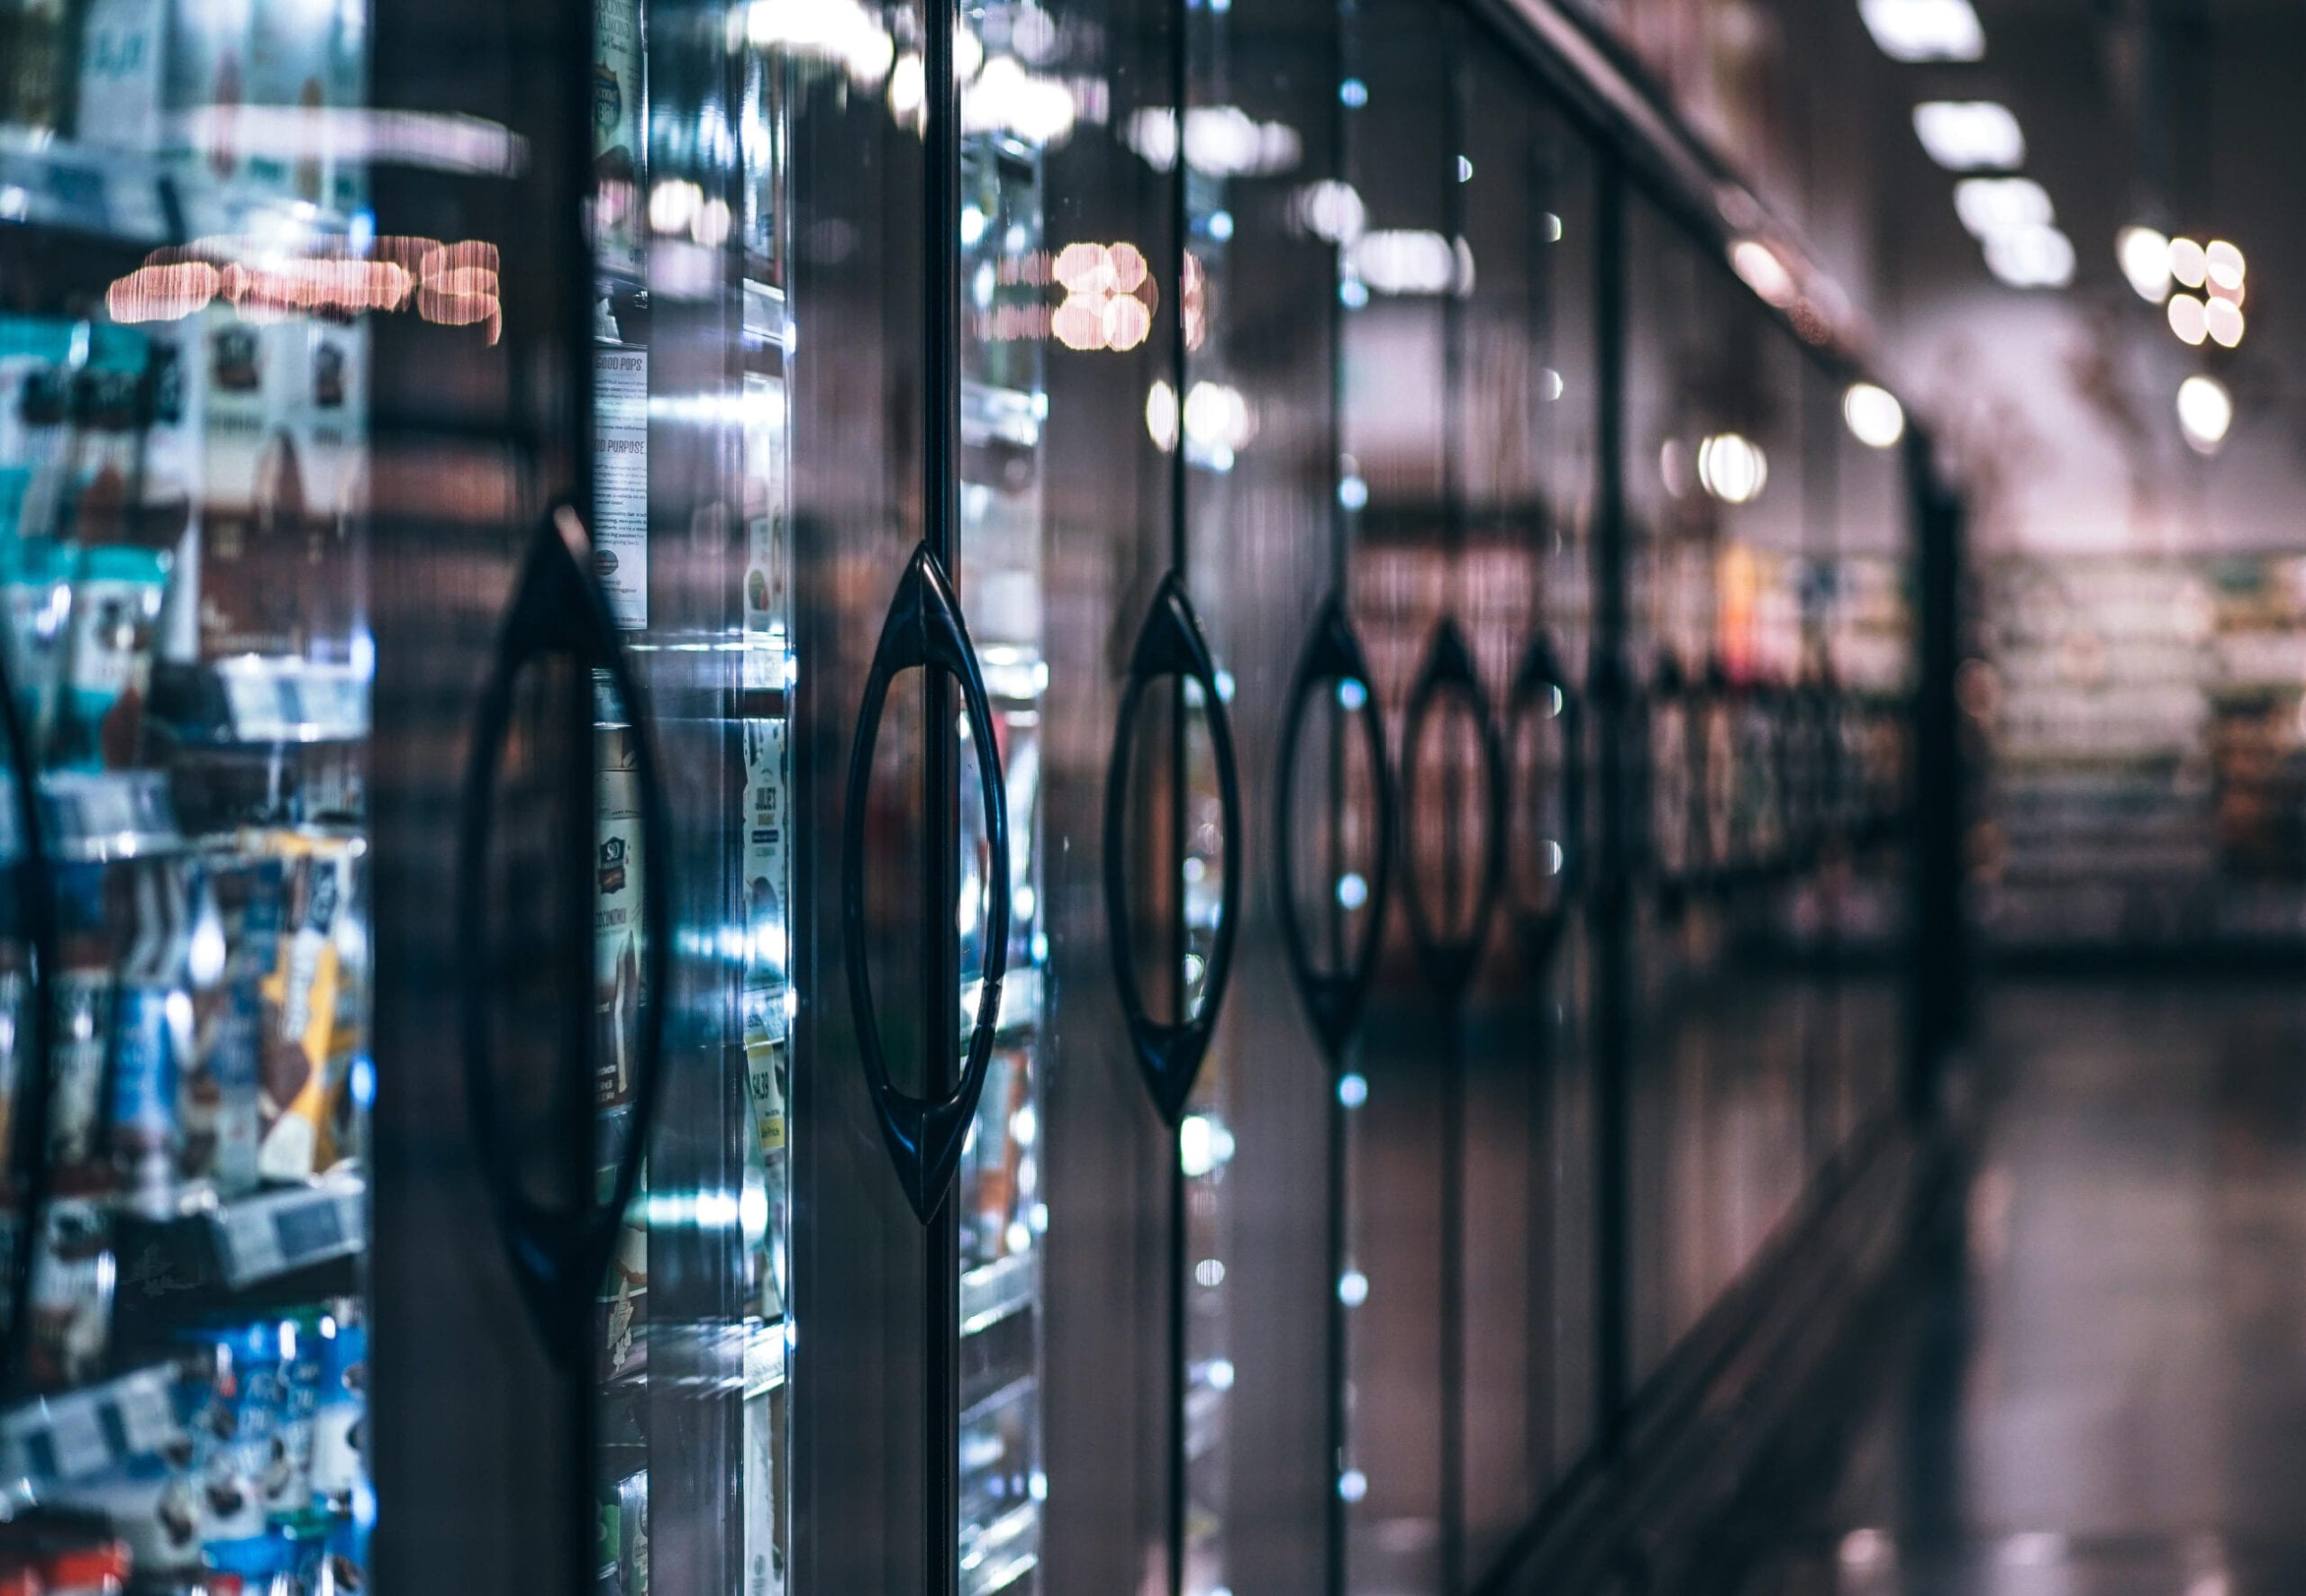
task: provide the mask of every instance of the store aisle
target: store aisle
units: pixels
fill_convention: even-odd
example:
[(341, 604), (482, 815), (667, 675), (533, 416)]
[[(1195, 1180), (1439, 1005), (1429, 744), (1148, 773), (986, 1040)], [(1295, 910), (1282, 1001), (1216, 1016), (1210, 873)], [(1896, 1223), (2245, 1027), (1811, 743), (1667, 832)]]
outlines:
[(1966, 1256), (1934, 1272), (1899, 1335), (1853, 1357), (1848, 1396), (1854, 1429), (1823, 1463), (1786, 1472), (1746, 1503), (1724, 1540), (1720, 1591), (1751, 1596), (1847, 1592), (1875, 1596), (2292, 1596), (2306, 1590), (2306, 992), (2294, 983), (2066, 982), (2007, 986), (1991, 1004), (1984, 1044), (1991, 1104), (1968, 1202)]

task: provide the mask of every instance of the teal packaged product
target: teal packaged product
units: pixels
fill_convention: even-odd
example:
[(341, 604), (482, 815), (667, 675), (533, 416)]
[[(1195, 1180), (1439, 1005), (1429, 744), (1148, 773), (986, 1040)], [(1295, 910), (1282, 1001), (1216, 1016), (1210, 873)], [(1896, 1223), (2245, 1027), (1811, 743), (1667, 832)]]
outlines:
[(0, 605), (4, 605), (7, 662), (28, 735), (35, 748), (44, 748), (53, 734), (72, 594), (70, 550), (49, 539), (20, 536), (22, 505), (30, 484), (29, 469), (0, 467)]
[(77, 564), (54, 745), (56, 766), (81, 770), (129, 767), (135, 763), (150, 673), (153, 640), (166, 587), (169, 558), (165, 553), (136, 548), (100, 547), (83, 550)]

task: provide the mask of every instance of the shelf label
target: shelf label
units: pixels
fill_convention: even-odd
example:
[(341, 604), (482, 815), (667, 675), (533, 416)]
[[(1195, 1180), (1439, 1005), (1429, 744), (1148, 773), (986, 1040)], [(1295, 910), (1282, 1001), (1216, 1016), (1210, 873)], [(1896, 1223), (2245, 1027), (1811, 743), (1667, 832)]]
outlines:
[(613, 622), (623, 630), (645, 630), (648, 624), (648, 424), (649, 358), (647, 349), (607, 346), (595, 350), (595, 525), (592, 530), (595, 566)]

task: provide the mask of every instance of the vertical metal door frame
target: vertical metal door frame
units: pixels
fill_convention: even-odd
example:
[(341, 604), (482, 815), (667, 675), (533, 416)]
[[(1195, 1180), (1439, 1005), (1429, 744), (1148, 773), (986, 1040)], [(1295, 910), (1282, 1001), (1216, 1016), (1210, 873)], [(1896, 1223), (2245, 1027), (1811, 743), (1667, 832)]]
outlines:
[[(381, 1589), (422, 1589), (449, 1566), (475, 1588), (589, 1592), (597, 1526), (592, 1506), (593, 1368), (555, 1367), (522, 1307), (460, 1113), (463, 1062), (449, 1039), (456, 1034), (450, 832), (470, 710), (514, 561), (545, 505), (558, 496), (588, 503), (591, 467), (591, 245), (583, 225), (591, 175), (591, 9), (520, 2), (486, 14), (444, 0), (380, 8), (373, 20), (371, 102), (394, 108), (490, 116), (513, 131), (528, 157), (522, 175), (455, 178), (388, 167), (375, 173), (374, 201), (382, 232), (487, 240), (500, 249), (504, 352), (464, 361), (472, 345), (407, 317), (373, 317), (372, 440), (377, 535), (369, 539), (371, 618), (377, 653), (370, 780), (376, 963), (371, 1390), (378, 1514), (372, 1573)], [(570, 913), (554, 939), (562, 989), (589, 993), (591, 915)], [(594, 805), (588, 739), (561, 777), (570, 836), (588, 835)], [(562, 1105), (590, 1157), (590, 1081), (579, 1081)], [(589, 1029), (562, 1011), (527, 1018), (581, 1050)], [(459, 71), (441, 70), (443, 41), (464, 44)]]
[[(955, 36), (963, 18), (960, 0), (924, 0), (923, 336), (922, 543), (941, 564), (959, 598), (959, 217), (961, 173), (960, 86), (955, 67)], [(951, 1091), (958, 1066), (960, 958), (957, 917), (959, 758), (950, 681), (934, 671), (924, 673), (922, 950), (925, 1056), (921, 1077), (932, 1099)], [(958, 1587), (959, 1263), (958, 1211), (949, 1186), (927, 1221), (922, 1298), (925, 1419), (924, 1588), (928, 1596), (957, 1596)], [(979, 760), (997, 759), (995, 747), (978, 748)]]

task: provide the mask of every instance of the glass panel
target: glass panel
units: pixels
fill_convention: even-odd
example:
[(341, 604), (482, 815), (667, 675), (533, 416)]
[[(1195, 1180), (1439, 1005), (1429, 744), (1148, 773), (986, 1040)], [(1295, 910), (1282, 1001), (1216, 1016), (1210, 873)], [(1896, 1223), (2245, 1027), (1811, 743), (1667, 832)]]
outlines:
[(1413, 796), (1402, 773), (1406, 702), (1439, 627), (1463, 600), (1450, 503), (1448, 299), (1466, 280), (1455, 218), (1451, 33), (1411, 0), (1386, 0), (1341, 14), (1342, 176), (1362, 206), (1363, 229), (1343, 250), (1339, 503), (1350, 512), (1353, 612), (1366, 650), (1403, 805), (1388, 925), (1388, 950), (1373, 993), (1357, 1063), (1361, 1106), (1347, 1119), (1348, 1254), (1337, 1289), (1347, 1310), (1348, 1437), (1339, 1487), (1348, 1506), (1347, 1589), (1363, 1592), (1439, 1586), (1445, 1553), (1442, 1383), (1445, 1274), (1440, 1248), (1446, 1100), (1438, 1038), (1454, 1019), (1423, 981), (1409, 945), (1405, 899), (1413, 874), (1436, 920), (1449, 921), (1442, 880), (1459, 816), (1439, 812), (1467, 738), (1451, 733), (1447, 704), (1436, 706), (1420, 751), (1424, 788)]
[[(1584, 845), (1573, 793), (1585, 732), (1594, 420), (1599, 386), (1592, 316), (1594, 236), (1591, 157), (1510, 59), (1474, 45), (1466, 52), (1460, 182), (1475, 278), (1464, 297), (1459, 349), (1459, 480), (1468, 538), (1466, 619), (1493, 703), (1507, 766), (1504, 896), (1482, 972), (1466, 1005), (1467, 1219), (1464, 1281), (1467, 1384), (1465, 1528), (1469, 1574), (1486, 1570), (1585, 1437), (1593, 1372), (1590, 1118), (1584, 984), (1588, 948), (1579, 893)], [(1530, 667), (1542, 658), (1550, 669), (1541, 685)]]
[[(618, 870), (633, 854), (619, 727), (603, 723), (596, 972), (605, 1016), (622, 1002), (619, 974), (650, 937), (673, 940), (676, 990), (650, 996), (665, 1006), (668, 1038), (644, 1178), (602, 1293), (598, 1577), (622, 1592), (783, 1591), (788, 1580), (789, 1364), (793, 1350), (788, 1104), (792, 1097), (792, 696), (801, 667), (793, 644), (789, 388), (800, 320), (788, 285), (787, 104), (839, 67), (795, 42), (776, 8), (689, 5), (678, 0), (595, 0), (591, 206), (595, 558), (610, 609), (640, 674), (669, 812), (669, 858)], [(671, 881), (670, 925), (633, 927), (611, 901), (655, 869)], [(604, 1152), (619, 1147), (615, 1104), (603, 1095)], [(876, 36), (858, 14), (858, 48)]]
[[(22, 1139), (45, 1074), (50, 1183), (33, 1228), (25, 1384), (46, 1399), (0, 1415), (9, 1515), (0, 1569), (177, 1588), (222, 1574), (349, 1590), (362, 1582), (375, 1503), (364, 1458), (370, 982), (365, 778), (371, 663), (365, 591), (367, 309), (406, 305), (438, 248), (374, 238), (363, 168), (328, 131), (359, 112), (366, 70), (366, 10), (354, 3), (199, 7), (105, 0), (13, 8), (0, 53), (0, 556), (7, 662), (28, 746), (10, 750), (7, 851), (25, 858), (17, 783), (33, 775), (50, 881), (11, 883), (4, 997), (9, 1123)], [(46, 1066), (15, 1050), (32, 1030), (26, 947), (42, 895), (54, 901)]]
[[(1069, 135), (1073, 111), (1067, 91), (1028, 69), (1049, 52), (1052, 22), (1035, 5), (996, 2), (964, 12), (961, 217), (961, 582), (971, 630), (994, 712), (1008, 803), (1012, 918), (1000, 1035), (954, 1196), (960, 1218), (959, 1564), (962, 1596), (1038, 1590), (1045, 1480), (1041, 1456), (1041, 1238), (1048, 1223), (1040, 1141), (1048, 945), (1040, 928), (1041, 709), (1049, 677), (1043, 654), (1045, 323), (1031, 313), (1045, 298), (1051, 258), (1044, 223), (1044, 143)], [(963, 1038), (973, 1022), (984, 948), (976, 916), (985, 884), (981, 806), (964, 801), (962, 836)], [(974, 793), (976, 749), (965, 743), (962, 793)]]

